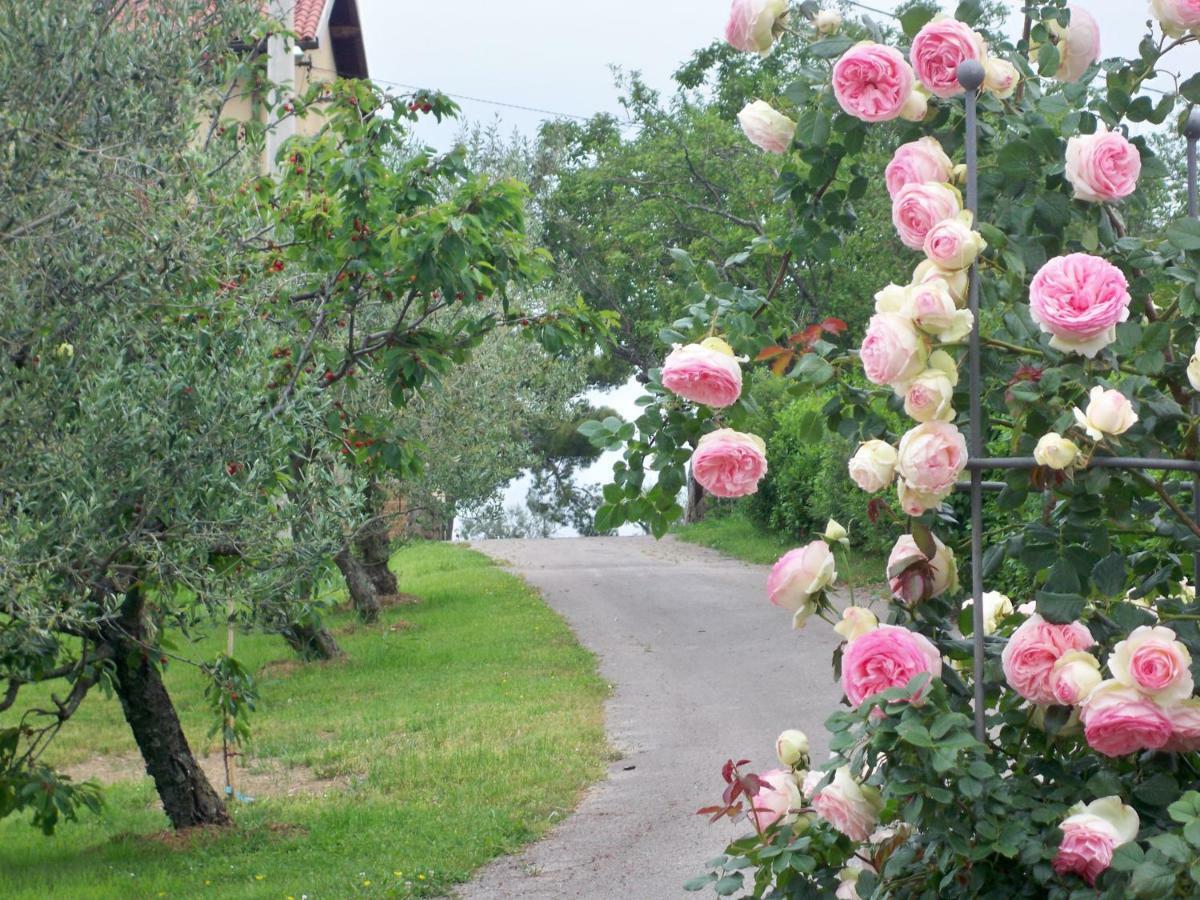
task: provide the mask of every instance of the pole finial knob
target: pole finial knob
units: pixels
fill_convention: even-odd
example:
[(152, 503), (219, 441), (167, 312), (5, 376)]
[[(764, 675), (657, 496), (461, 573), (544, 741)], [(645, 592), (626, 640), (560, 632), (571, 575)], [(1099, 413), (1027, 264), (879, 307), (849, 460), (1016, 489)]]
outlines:
[(956, 74), (958, 82), (968, 91), (972, 92), (977, 91), (983, 84), (986, 76), (984, 66), (976, 60), (968, 59), (958, 65)]
[(1195, 140), (1200, 139), (1200, 107), (1193, 107), (1188, 117), (1185, 122), (1183, 131), (1185, 136), (1191, 140)]

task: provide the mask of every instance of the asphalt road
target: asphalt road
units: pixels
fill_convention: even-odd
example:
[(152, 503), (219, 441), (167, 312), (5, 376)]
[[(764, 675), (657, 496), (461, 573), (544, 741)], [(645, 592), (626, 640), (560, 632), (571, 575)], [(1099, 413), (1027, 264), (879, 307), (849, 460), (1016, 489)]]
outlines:
[(753, 759), (753, 770), (775, 767), (774, 739), (785, 728), (801, 728), (809, 734), (815, 759), (825, 759), (827, 746), (822, 723), (841, 695), (832, 679), (831, 654), (839, 639), (829, 626), (815, 619), (801, 633), (790, 630), (790, 614), (767, 603), (765, 588), (768, 567), (746, 564), (674, 539), (627, 538), (479, 541), (472, 544), (526, 579), (570, 625), (582, 643), (599, 656), (601, 673), (614, 687), (606, 709), (606, 729), (621, 758), (610, 767), (607, 777), (588, 792), (576, 812), (521, 855), (496, 860), (460, 891), (465, 900), (577, 900), (676, 900), (687, 896), (681, 885), (721, 851), (731, 837), (748, 831), (745, 822), (710, 825), (694, 811), (720, 800), (722, 762), (731, 757)]

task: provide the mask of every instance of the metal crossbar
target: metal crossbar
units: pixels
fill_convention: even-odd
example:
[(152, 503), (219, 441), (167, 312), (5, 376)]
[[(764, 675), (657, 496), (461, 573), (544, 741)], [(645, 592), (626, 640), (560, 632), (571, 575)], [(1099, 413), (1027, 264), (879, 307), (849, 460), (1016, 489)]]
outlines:
[[(980, 282), (977, 262), (970, 267), (968, 305), (974, 319), (968, 347), (969, 409), (968, 463), (970, 481), (962, 485), (970, 492), (971, 582), (973, 632), (974, 720), (976, 737), (982, 742), (986, 737), (984, 664), (983, 555), (983, 532), (982, 511), (984, 490), (994, 491), (1003, 487), (1003, 483), (983, 481), (983, 472), (990, 470), (1031, 470), (1038, 465), (1032, 457), (986, 457), (981, 388)], [(977, 98), (985, 77), (983, 65), (968, 59), (957, 68), (958, 80), (965, 90), (966, 207), (978, 222), (978, 145)], [(1200, 460), (1184, 459), (1093, 456), (1087, 467), (1138, 470), (1182, 471), (1193, 473), (1192, 488), (1194, 516), (1200, 522)], [(1187, 141), (1188, 180), (1188, 213), (1193, 219), (1200, 218), (1200, 205), (1198, 201), (1197, 142), (1200, 137), (1200, 111), (1200, 107), (1191, 112), (1184, 130)], [(1193, 558), (1195, 581), (1200, 585), (1200, 549)], [(1200, 414), (1200, 400), (1192, 399), (1191, 410), (1193, 416)]]

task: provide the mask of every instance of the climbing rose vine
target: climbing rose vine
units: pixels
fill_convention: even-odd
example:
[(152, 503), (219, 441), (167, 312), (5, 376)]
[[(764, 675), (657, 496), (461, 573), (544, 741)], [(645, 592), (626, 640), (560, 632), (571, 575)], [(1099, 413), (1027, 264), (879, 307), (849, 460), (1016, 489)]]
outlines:
[[(625, 449), (597, 518), (601, 528), (639, 520), (660, 535), (677, 516), (687, 466), (702, 489), (723, 498), (755, 493), (769, 469), (764, 442), (749, 430), (757, 410), (742, 388), (743, 365), (767, 364), (794, 395), (819, 390), (828, 401), (800, 425), (812, 442), (833, 432), (855, 443), (846, 476), (870, 497), (867, 521), (830, 522), (822, 536), (785, 554), (772, 569), (764, 594), (799, 628), (831, 628), (840, 640), (833, 665), (848, 707), (827, 718), (829, 759), (813, 759), (807, 735), (782, 710), (776, 763), (726, 762), (721, 802), (701, 812), (744, 822), (748, 831), (687, 888), (774, 897), (1159, 897), (1200, 895), (1200, 717), (1192, 658), (1200, 653), (1200, 605), (1185, 577), (1200, 546), (1187, 475), (1102, 465), (1113, 456), (1200, 458), (1198, 298), (1200, 225), (1182, 216), (1179, 127), (1200, 94), (1200, 78), (1170, 75), (1170, 54), (1200, 34), (1200, 6), (1190, 0), (1152, 0), (1137, 59), (1102, 58), (1099, 26), (1085, 5), (1048, 0), (1018, 6), (1025, 22), (1015, 41), (996, 30), (1005, 17), (967, 0), (947, 15), (905, 5), (893, 29), (799, 4), (735, 1), (725, 37), (740, 52), (793, 52), (781, 96), (755, 97), (738, 117), (747, 139), (779, 160), (778, 201), (791, 207), (760, 239), (783, 257), (780, 270), (756, 291), (725, 282), (721, 268), (674, 253), (691, 308), (662, 333), (675, 348), (651, 377), (635, 423), (594, 423), (587, 433), (601, 446)], [(895, 282), (879, 285), (872, 316), (857, 336), (831, 316), (815, 324), (793, 319), (791, 255), (807, 249), (838, 259), (840, 241), (855, 226), (855, 204), (870, 194), (890, 203), (895, 231)], [(988, 457), (1033, 457), (1036, 466), (991, 472), (982, 537), (985, 738), (973, 735), (972, 604), (958, 571), (970, 554), (962, 482), (971, 427), (980, 428)], [(869, 596), (833, 596), (858, 530), (895, 529), (894, 546)], [(957, 71), (967, 61), (981, 64), (978, 218), (965, 208), (964, 95)], [(966, 343), (977, 326), (982, 348), (982, 418), (969, 422)], [(980, 272), (979, 320), (967, 309), (970, 267)]]

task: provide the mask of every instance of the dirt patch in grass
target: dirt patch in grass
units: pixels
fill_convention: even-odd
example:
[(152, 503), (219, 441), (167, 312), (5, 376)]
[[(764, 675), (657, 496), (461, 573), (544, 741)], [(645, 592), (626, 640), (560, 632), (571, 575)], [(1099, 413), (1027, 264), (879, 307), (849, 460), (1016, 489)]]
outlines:
[[(270, 758), (254, 759), (239, 758), (234, 780), (238, 793), (250, 797), (266, 797), (321, 796), (346, 790), (351, 785), (351, 777), (344, 775), (322, 777), (306, 766), (289, 766)], [(104, 784), (137, 781), (147, 777), (141, 756), (131, 753), (106, 756), (96, 756), (83, 762), (65, 768), (64, 772), (77, 781), (94, 780)], [(212, 785), (220, 792), (225, 787), (225, 774), (223, 757), (220, 753), (211, 753), (199, 759), (200, 765)]]
[(382, 595), (378, 597), (381, 607), (387, 608), (404, 605), (416, 605), (424, 602), (422, 598), (416, 595), (402, 592), (392, 594)]

